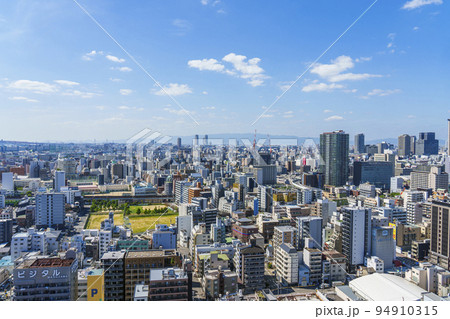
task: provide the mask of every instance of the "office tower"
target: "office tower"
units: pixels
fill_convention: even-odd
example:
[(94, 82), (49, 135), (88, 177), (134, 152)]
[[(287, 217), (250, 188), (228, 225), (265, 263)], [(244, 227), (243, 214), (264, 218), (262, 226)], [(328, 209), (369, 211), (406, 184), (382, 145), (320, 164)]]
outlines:
[(105, 176), (103, 174), (99, 174), (101, 175), (98, 175), (98, 185), (101, 186), (105, 184)]
[(177, 140), (177, 148), (180, 149), (182, 145), (182, 141), (181, 137), (178, 137)]
[(121, 301), (125, 300), (125, 271), (124, 264), (125, 252), (106, 252), (101, 258), (102, 266), (104, 273), (104, 301)]
[(354, 144), (355, 152), (360, 154), (365, 152), (365, 137), (363, 133), (355, 135), (355, 142)]
[(377, 153), (381, 154), (385, 153), (383, 152), (389, 148), (389, 144), (385, 142), (383, 142), (378, 144), (377, 145), (377, 149), (378, 147)]
[(348, 268), (350, 272), (354, 271), (357, 265), (362, 265), (364, 262), (364, 258), (370, 254), (371, 250), (371, 217), (372, 211), (370, 209), (359, 207), (342, 207), (341, 212), (343, 217), (342, 224), (342, 253), (348, 258)]
[(198, 146), (199, 144), (199, 135), (195, 135), (194, 138), (194, 146)]
[(205, 135), (204, 138), (204, 145), (208, 145), (209, 141), (208, 143), (208, 135)]
[(0, 195), (0, 209), (1, 209), (5, 208), (6, 204), (6, 202), (5, 195), (1, 194)]
[(21, 301), (75, 301), (78, 296), (78, 263), (76, 259), (46, 258), (40, 258), (36, 259), (26, 259), (14, 269), (13, 277), (14, 279), (14, 300)]
[(430, 262), (434, 264), (438, 265), (450, 271), (450, 224), (450, 203), (441, 201), (433, 201), (432, 205), (431, 224), (431, 233), (430, 256)]
[(111, 176), (112, 178), (116, 177), (119, 179), (123, 179), (124, 177), (124, 165), (119, 163), (116, 163), (111, 165)]
[(410, 139), (410, 151), (412, 155), (415, 155), (416, 153), (416, 143), (417, 139), (416, 136), (411, 136)]
[(12, 172), (3, 172), (2, 175), (2, 189), (8, 191), (14, 191), (14, 187), (13, 174)]
[(36, 225), (38, 228), (43, 227), (61, 228), (64, 224), (65, 212), (65, 195), (62, 193), (40, 193), (36, 195)]
[(369, 183), (373, 185), (378, 188), (386, 189), (390, 189), (390, 180), (394, 175), (393, 170), (394, 166), (392, 162), (381, 161), (365, 162), (356, 161), (353, 165), (353, 183), (356, 187), (364, 183)]
[(412, 171), (410, 175), (410, 189), (413, 190), (421, 189), (425, 189), (429, 188), (429, 172), (425, 171)]
[(276, 184), (277, 169), (277, 165), (255, 165), (254, 168), (254, 180), (255, 178), (257, 184), (260, 185), (271, 185)]
[(439, 151), (439, 141), (435, 139), (435, 133), (433, 132), (423, 132), (419, 133), (419, 138), (416, 143), (416, 154), (419, 155), (437, 155)]
[(348, 178), (349, 168), (348, 164), (349, 160), (349, 135), (344, 133), (343, 131), (335, 131), (333, 132), (320, 134), (320, 153), (323, 163), (321, 163), (321, 170), (325, 177), (325, 185), (338, 186), (342, 186), (346, 184)]
[(406, 157), (410, 155), (411, 151), (411, 136), (407, 135), (408, 134), (404, 134), (398, 137), (398, 155), (402, 157)]
[(297, 217), (298, 241), (298, 249), (302, 251), (305, 247), (305, 239), (310, 238), (313, 245), (312, 249), (313, 248), (322, 249), (322, 231), (323, 219), (320, 217), (308, 216), (303, 217)]
[(391, 269), (393, 266), (393, 261), (395, 260), (396, 244), (394, 237), (394, 229), (391, 227), (378, 227), (372, 229), (371, 244), (371, 256), (376, 256), (382, 260), (383, 260), (385, 269)]
[(273, 189), (270, 187), (262, 186), (258, 186), (257, 190), (258, 206), (260, 212), (269, 212), (272, 206), (273, 200)]
[(55, 173), (54, 188), (56, 192), (60, 192), (61, 191), (61, 187), (65, 187), (66, 185), (65, 176), (65, 172), (63, 171), (56, 171)]
[(449, 179), (449, 175), (448, 173), (443, 171), (444, 170), (440, 167), (432, 167), (428, 176), (428, 187), (432, 189), (433, 191), (437, 191), (438, 189), (442, 189), (448, 191)]

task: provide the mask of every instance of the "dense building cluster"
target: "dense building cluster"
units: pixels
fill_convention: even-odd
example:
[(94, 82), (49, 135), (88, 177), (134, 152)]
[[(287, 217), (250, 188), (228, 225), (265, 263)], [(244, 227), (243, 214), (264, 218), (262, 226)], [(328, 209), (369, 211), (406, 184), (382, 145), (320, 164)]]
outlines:
[(419, 133), (418, 138), (406, 134), (399, 136), (397, 145), (384, 142), (366, 146), (363, 133), (356, 135), (353, 146), (344, 130), (322, 133), (317, 144), (299, 143), (284, 144), (268, 139), (264, 143), (233, 141), (219, 144), (197, 135), (187, 144), (180, 137), (174, 142), (83, 144), (26, 143), (0, 141), (0, 288), (2, 301), (86, 300), (91, 301), (233, 300), (443, 300), (450, 294), (450, 202), (448, 198), (450, 163), (450, 151), (440, 146), (433, 132)]

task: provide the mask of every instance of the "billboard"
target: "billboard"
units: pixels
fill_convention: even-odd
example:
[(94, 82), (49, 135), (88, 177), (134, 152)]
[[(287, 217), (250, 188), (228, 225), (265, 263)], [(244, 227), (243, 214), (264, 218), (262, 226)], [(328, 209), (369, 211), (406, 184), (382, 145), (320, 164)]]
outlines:
[(104, 275), (102, 270), (94, 270), (96, 271), (92, 271), (88, 274), (87, 281), (87, 300), (90, 301), (103, 301), (104, 299)]

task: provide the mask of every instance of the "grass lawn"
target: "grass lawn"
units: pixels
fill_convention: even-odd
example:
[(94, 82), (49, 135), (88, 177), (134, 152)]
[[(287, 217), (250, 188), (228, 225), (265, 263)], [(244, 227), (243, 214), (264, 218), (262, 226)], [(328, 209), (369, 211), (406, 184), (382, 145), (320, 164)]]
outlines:
[[(133, 215), (129, 216), (129, 220), (134, 234), (142, 233), (148, 229), (154, 229), (156, 224), (175, 224), (177, 214), (170, 214), (172, 215), (156, 216), (151, 216), (139, 215), (141, 216)], [(101, 221), (108, 218), (108, 214), (100, 215), (91, 215), (88, 223), (85, 229), (100, 229)], [(117, 214), (117, 212), (114, 216), (114, 221), (115, 225), (123, 225), (123, 214)]]
[(130, 206), (130, 210), (133, 215), (137, 210), (139, 207), (141, 210), (142, 211), (146, 209), (151, 210), (158, 208), (159, 209), (164, 209), (168, 207), (166, 205), (158, 204), (153, 204), (149, 205), (134, 205)]

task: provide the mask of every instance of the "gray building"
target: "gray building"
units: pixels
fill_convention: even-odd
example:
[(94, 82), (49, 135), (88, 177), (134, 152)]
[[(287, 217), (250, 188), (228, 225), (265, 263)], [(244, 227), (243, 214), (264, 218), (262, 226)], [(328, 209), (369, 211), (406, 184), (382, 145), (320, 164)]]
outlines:
[(360, 154), (365, 152), (365, 138), (364, 134), (360, 133), (360, 134), (355, 135), (355, 143), (354, 141), (355, 152)]
[(36, 195), (36, 225), (38, 228), (43, 227), (61, 228), (64, 224), (65, 212), (65, 194), (61, 193), (40, 193)]
[(419, 155), (437, 155), (439, 151), (439, 142), (435, 137), (435, 133), (433, 132), (421, 132), (423, 133), (419, 133), (419, 138), (416, 143), (416, 154)]
[(411, 146), (411, 136), (407, 135), (408, 134), (404, 134), (398, 137), (398, 155), (402, 157), (406, 157), (410, 155), (412, 153)]
[(305, 247), (305, 241), (307, 238), (311, 238), (314, 244), (313, 248), (322, 249), (322, 228), (323, 220), (321, 217), (307, 216), (305, 217), (297, 217), (298, 239), (298, 250), (303, 250)]
[(378, 227), (372, 229), (371, 255), (376, 256), (383, 260), (385, 269), (389, 269), (393, 267), (393, 262), (395, 259), (396, 246), (396, 242), (394, 238), (394, 229), (391, 227)]
[(5, 243), (10, 243), (13, 233), (13, 223), (12, 219), (3, 219), (5, 220), (0, 220), (0, 244)]
[(104, 253), (101, 259), (104, 272), (104, 301), (121, 301), (125, 300), (125, 281), (124, 264), (125, 252), (108, 252)]
[(20, 264), (15, 268), (13, 273), (14, 283), (14, 300), (19, 301), (73, 301), (77, 299), (78, 295), (78, 263), (76, 259), (46, 258), (40, 258), (36, 259), (27, 259)]

